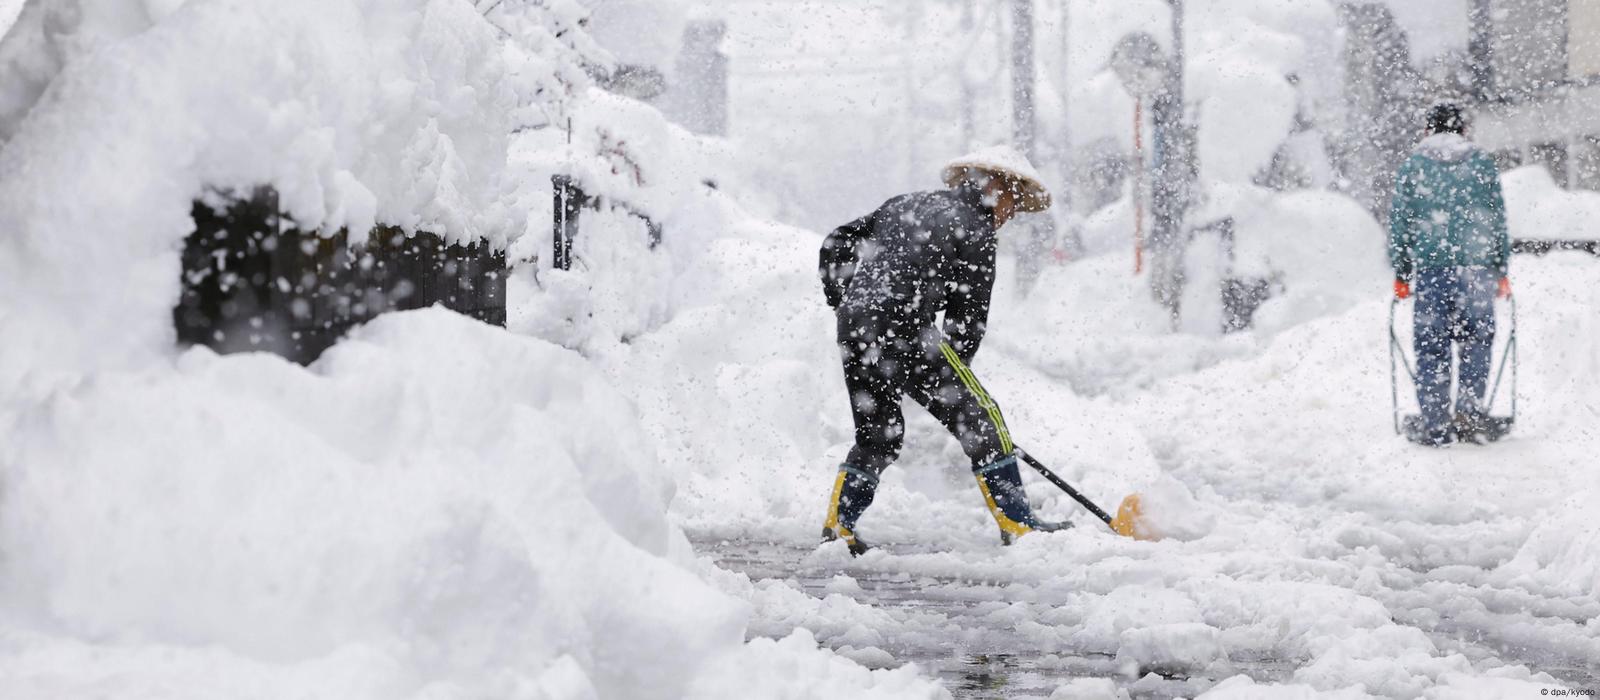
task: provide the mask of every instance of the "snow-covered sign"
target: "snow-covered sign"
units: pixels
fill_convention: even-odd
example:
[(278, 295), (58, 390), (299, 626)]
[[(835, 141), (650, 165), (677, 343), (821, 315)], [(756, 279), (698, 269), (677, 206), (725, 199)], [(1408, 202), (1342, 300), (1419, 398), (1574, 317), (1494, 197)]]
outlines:
[(1165, 88), (1172, 72), (1170, 62), (1155, 39), (1147, 32), (1133, 32), (1119, 40), (1113, 49), (1109, 64), (1113, 72), (1131, 94), (1135, 96), (1148, 97)]

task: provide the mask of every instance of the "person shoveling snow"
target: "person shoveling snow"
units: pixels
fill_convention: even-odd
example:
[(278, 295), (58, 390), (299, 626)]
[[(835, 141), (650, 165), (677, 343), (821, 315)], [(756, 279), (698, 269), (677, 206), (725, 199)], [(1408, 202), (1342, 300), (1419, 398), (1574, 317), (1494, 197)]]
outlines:
[[(1050, 207), (1050, 196), (1031, 164), (1012, 148), (1000, 146), (982, 150), (946, 164), (942, 176), (949, 189), (893, 197), (872, 213), (833, 230), (821, 248), (819, 270), (828, 304), (836, 310), (838, 337), (855, 426), (855, 443), (834, 482), (823, 533), (824, 542), (843, 539), (855, 555), (870, 548), (856, 531), (856, 523), (873, 500), (881, 473), (899, 455), (905, 431), (900, 401), (906, 395), (925, 407), (959, 442), (971, 462), (978, 486), (1006, 544), (1031, 531), (1061, 529), (1069, 524), (1040, 522), (1024, 497), (1016, 450), (1000, 409), (968, 367), (984, 336), (994, 278), (998, 229), (1017, 212), (1038, 212)], [(938, 312), (944, 311), (942, 328), (935, 323)]]

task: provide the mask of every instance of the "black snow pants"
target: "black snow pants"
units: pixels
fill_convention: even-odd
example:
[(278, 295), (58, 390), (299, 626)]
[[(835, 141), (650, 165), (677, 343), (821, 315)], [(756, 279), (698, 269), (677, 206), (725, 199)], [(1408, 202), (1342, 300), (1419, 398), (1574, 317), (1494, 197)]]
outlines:
[(876, 477), (897, 458), (903, 444), (905, 428), (900, 399), (908, 396), (928, 410), (960, 443), (975, 469), (995, 462), (1013, 452), (1012, 441), (999, 408), (937, 328), (928, 327), (916, 337), (872, 340), (864, 343), (854, 339), (841, 343), (846, 384), (851, 401), (855, 428), (855, 444), (848, 457), (848, 464)]

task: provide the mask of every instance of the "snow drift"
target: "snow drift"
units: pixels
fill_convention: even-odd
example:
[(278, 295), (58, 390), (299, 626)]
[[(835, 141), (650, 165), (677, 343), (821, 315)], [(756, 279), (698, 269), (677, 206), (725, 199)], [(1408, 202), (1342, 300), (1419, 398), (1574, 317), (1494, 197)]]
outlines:
[[(1600, 388), (1600, 326), (1594, 318), (1594, 309), (1600, 306), (1600, 291), (1591, 287), (1580, 290), (1583, 270), (1566, 271), (1549, 303), (1529, 311), (1549, 318), (1562, 332), (1535, 346), (1531, 361), (1555, 364), (1550, 380), (1534, 385), (1542, 405), (1573, 407), (1550, 416), (1547, 429), (1594, 444), (1598, 441), (1592, 426), (1600, 419), (1600, 408), (1593, 399)], [(1516, 555), (1498, 572), (1526, 585), (1551, 588), (1563, 595), (1600, 596), (1600, 528), (1592, 509), (1600, 500), (1600, 476), (1589, 468), (1587, 477), (1570, 484), (1570, 496), (1540, 513), (1540, 521)], [(1535, 165), (1512, 170), (1503, 176), (1509, 224), (1515, 236), (1529, 238), (1588, 238), (1600, 213), (1600, 193), (1564, 190), (1556, 185), (1546, 167)], [(1514, 260), (1511, 272), (1514, 290), (1526, 284)], [(1589, 260), (1571, 260), (1571, 265), (1593, 265)]]
[(8, 563), (3, 581), (8, 608), (39, 612), (81, 638), (220, 647), (247, 657), (283, 663), (316, 659), (350, 645), (368, 645), (399, 668), (419, 668), (419, 680), (456, 682), (494, 695), (511, 691), (529, 669), (570, 654), (604, 696), (670, 697), (701, 656), (742, 639), (742, 611), (663, 558), (673, 546), (664, 513), (671, 492), (626, 401), (571, 352), (513, 336), (441, 310), (383, 316), (326, 354), (313, 374), (272, 356), (219, 357), (199, 348), (186, 355), (177, 370), (108, 375), (48, 399), (18, 422), (7, 443), (0, 539)]

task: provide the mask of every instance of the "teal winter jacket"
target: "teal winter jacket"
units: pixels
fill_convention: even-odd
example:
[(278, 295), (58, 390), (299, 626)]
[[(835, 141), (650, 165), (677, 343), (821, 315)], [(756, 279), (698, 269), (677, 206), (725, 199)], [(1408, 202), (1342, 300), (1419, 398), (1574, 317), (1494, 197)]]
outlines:
[(1491, 157), (1460, 135), (1447, 132), (1426, 137), (1399, 170), (1391, 209), (1389, 251), (1392, 266), (1398, 278), (1409, 279), (1417, 268), (1456, 267), (1481, 267), (1495, 269), (1502, 277), (1506, 274), (1510, 248), (1504, 200), (1497, 169)]

